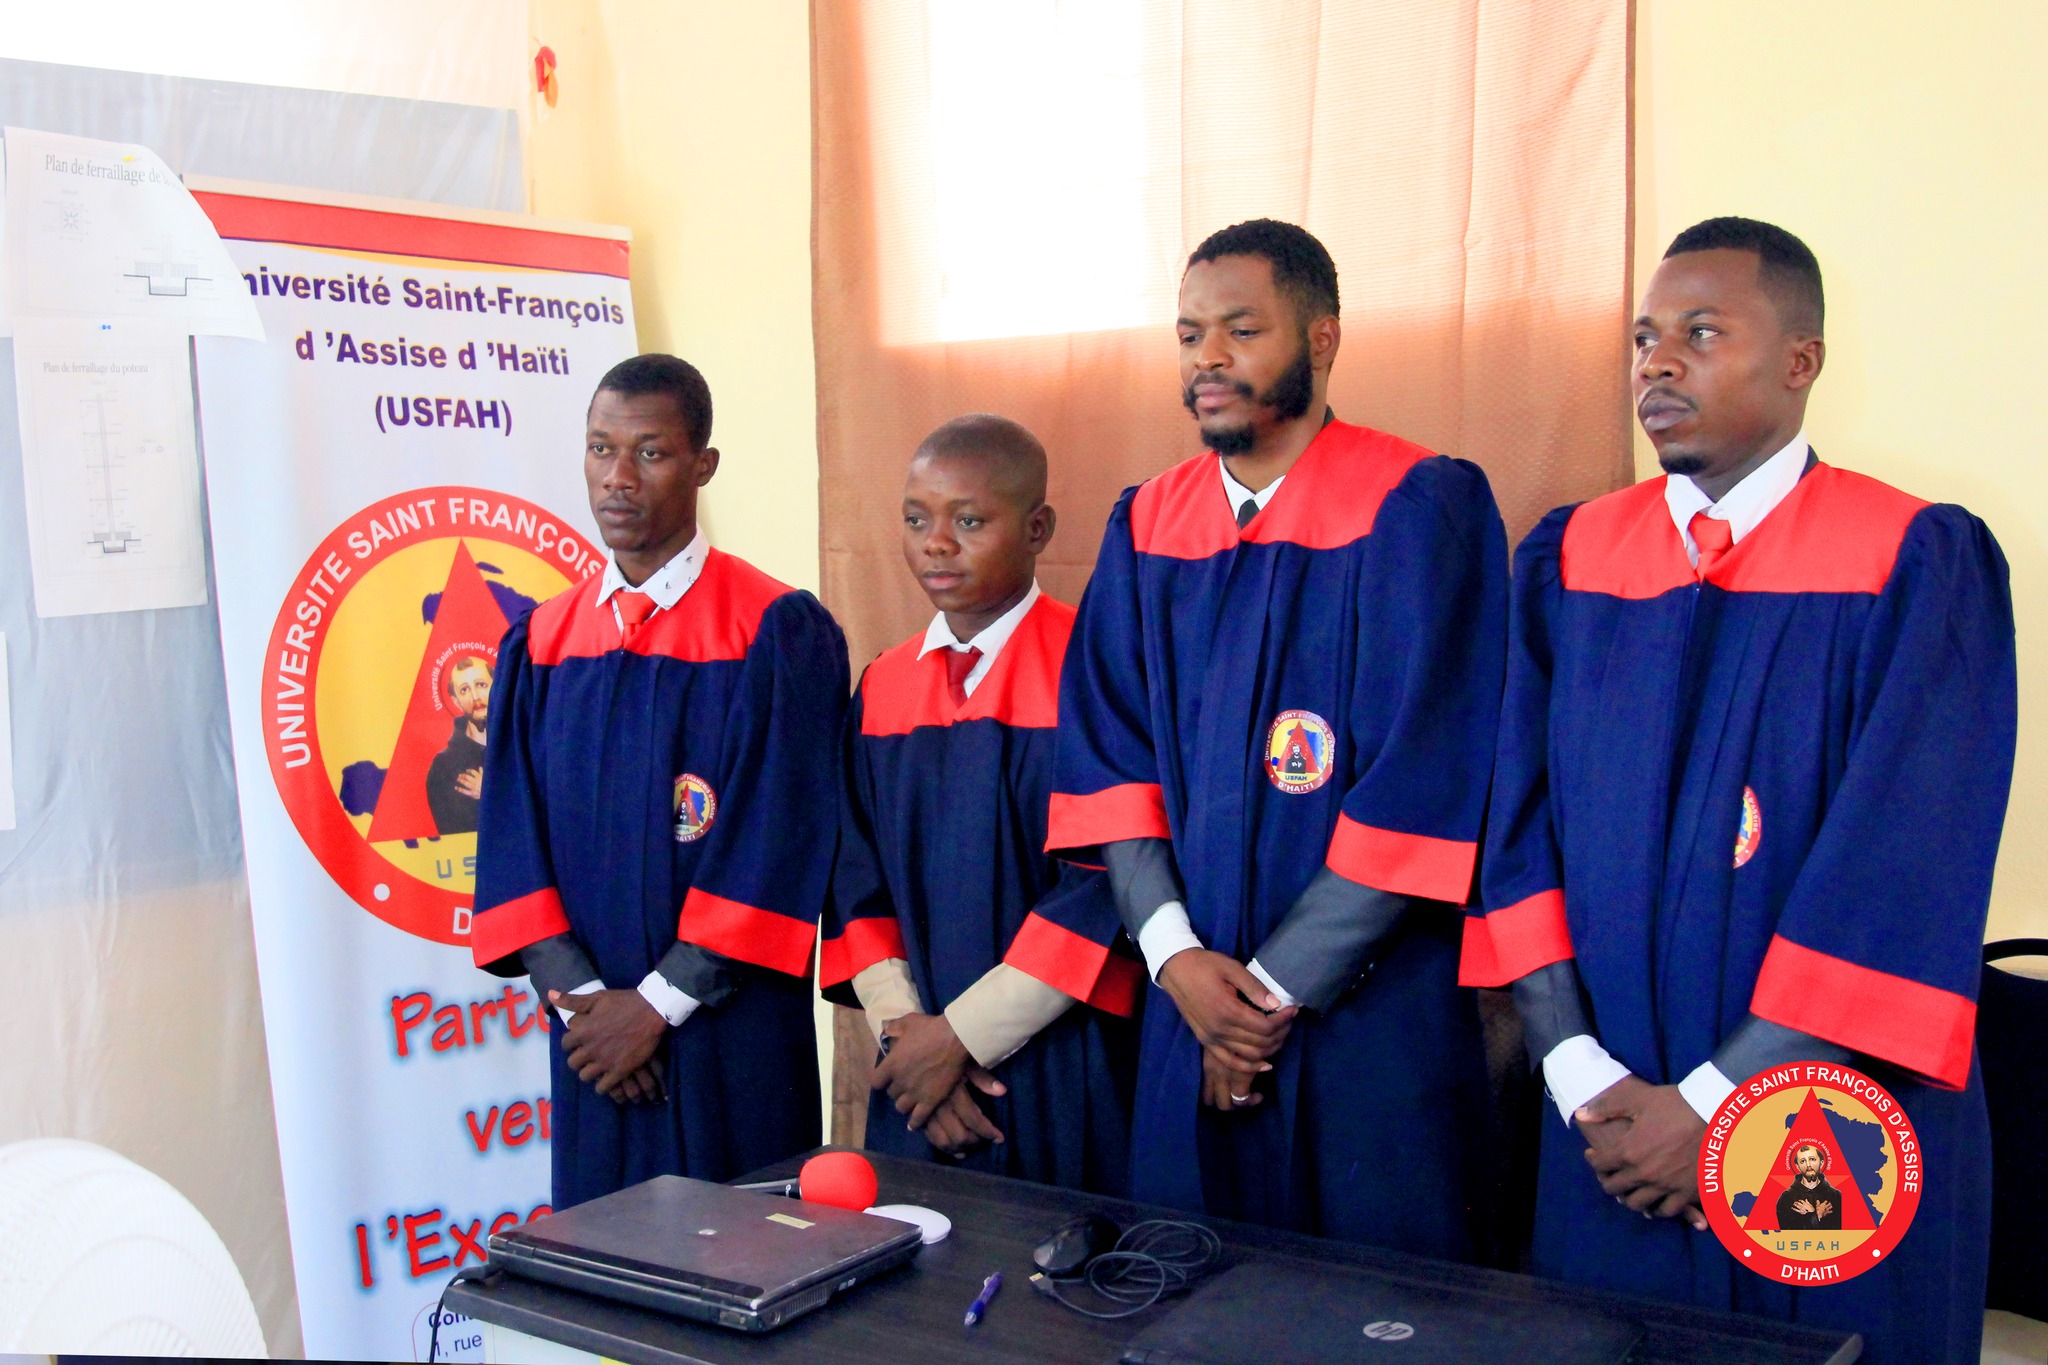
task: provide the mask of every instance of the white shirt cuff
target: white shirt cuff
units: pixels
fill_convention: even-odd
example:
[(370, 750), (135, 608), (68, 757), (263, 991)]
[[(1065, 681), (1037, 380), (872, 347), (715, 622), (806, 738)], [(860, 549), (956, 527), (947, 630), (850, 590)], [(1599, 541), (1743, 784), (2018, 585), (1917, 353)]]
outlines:
[(1267, 987), (1280, 1002), (1282, 1008), (1298, 1006), (1300, 1002), (1268, 973), (1255, 957), (1247, 965), (1247, 970)]
[[(605, 986), (601, 979), (594, 979), (570, 991), (563, 994), (568, 995), (584, 995), (604, 990)], [(556, 1005), (556, 1012), (566, 1026), (572, 1017), (570, 1011)]]
[(1570, 1124), (1577, 1109), (1631, 1073), (1607, 1052), (1590, 1034), (1579, 1034), (1561, 1041), (1544, 1059), (1543, 1067), (1546, 1085), (1565, 1123)]
[(1688, 1074), (1678, 1085), (1680, 1094), (1703, 1121), (1711, 1124), (1715, 1115), (1735, 1089), (1734, 1083), (1710, 1060), (1701, 1064)]
[(699, 1001), (676, 987), (655, 971), (650, 971), (638, 985), (638, 992), (664, 1019), (671, 1027), (680, 1026), (699, 1006)]
[(1137, 938), (1137, 945), (1146, 963), (1149, 977), (1156, 983), (1160, 971), (1170, 958), (1187, 949), (1200, 949), (1204, 946), (1192, 929), (1183, 902), (1170, 901), (1161, 905), (1141, 928)]

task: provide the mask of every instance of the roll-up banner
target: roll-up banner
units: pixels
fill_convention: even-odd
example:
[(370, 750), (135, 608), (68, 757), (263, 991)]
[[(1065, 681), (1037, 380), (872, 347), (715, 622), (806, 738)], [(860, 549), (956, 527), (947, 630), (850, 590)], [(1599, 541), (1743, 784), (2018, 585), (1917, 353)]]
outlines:
[[(307, 1352), (316, 1358), (425, 1359), (434, 1301), (454, 1270), (482, 1262), (488, 1235), (548, 1211), (550, 1126), (547, 1015), (527, 980), (497, 981), (472, 967), (468, 943), (485, 729), (500, 637), (521, 613), (601, 569), (581, 473), (584, 414), (597, 378), (636, 350), (625, 230), (226, 182), (191, 180), (261, 312), (269, 341), (197, 340), (198, 405), (234, 749), (289, 1226)], [(440, 1331), (446, 1359), (482, 1359), (481, 1334), (457, 1320)]]

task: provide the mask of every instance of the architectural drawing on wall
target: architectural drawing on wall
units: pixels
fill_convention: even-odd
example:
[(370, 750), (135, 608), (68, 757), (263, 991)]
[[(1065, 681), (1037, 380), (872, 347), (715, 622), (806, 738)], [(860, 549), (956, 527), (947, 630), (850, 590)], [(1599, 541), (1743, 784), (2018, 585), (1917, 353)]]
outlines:
[(183, 336), (25, 323), (17, 328), (14, 358), (37, 614), (45, 617), (204, 604), (206, 593), (188, 343)]
[(158, 465), (168, 459), (168, 453), (159, 441), (131, 447), (124, 441), (120, 394), (107, 384), (96, 382), (79, 399), (80, 457), (84, 465), (84, 491), (88, 510), (87, 543), (103, 554), (124, 554), (141, 547), (141, 537), (130, 510), (131, 464)]
[(214, 284), (213, 277), (202, 272), (197, 263), (190, 258), (174, 259), (144, 259), (136, 262), (133, 270), (126, 272), (124, 278), (143, 280), (147, 296), (158, 298), (185, 298), (192, 297), (194, 284), (207, 288)]
[(5, 132), (6, 166), (4, 235), (0, 235), (0, 277), (11, 319), (17, 325), (32, 319), (144, 323), (201, 335), (262, 336), (253, 301), (211, 223), (177, 177), (146, 147), (9, 127)]

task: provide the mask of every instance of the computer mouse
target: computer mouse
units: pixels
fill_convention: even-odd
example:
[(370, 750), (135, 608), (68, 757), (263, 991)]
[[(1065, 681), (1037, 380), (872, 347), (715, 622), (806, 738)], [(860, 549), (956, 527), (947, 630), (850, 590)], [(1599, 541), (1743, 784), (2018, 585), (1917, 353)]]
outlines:
[(1049, 1277), (1056, 1279), (1074, 1278), (1084, 1273), (1088, 1263), (1098, 1256), (1113, 1249), (1121, 1235), (1118, 1225), (1101, 1213), (1090, 1213), (1075, 1218), (1060, 1226), (1033, 1253), (1033, 1263)]

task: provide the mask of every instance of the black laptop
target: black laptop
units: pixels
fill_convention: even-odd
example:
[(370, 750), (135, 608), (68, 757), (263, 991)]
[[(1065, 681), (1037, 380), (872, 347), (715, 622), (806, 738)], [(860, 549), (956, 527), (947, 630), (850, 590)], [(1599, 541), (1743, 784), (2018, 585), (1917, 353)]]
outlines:
[(1507, 1302), (1480, 1292), (1390, 1278), (1362, 1269), (1247, 1264), (1236, 1267), (1195, 1290), (1186, 1301), (1127, 1345), (1121, 1360), (1129, 1365), (1392, 1365), (1466, 1365), (1470, 1362), (1542, 1361), (1544, 1365), (1623, 1365), (1643, 1333), (1636, 1322), (1603, 1313), (1528, 1301)]
[(910, 1260), (922, 1248), (919, 1228), (894, 1219), (674, 1176), (663, 1176), (490, 1237), (490, 1264), (513, 1274), (606, 1298), (747, 1332), (767, 1332), (826, 1303), (832, 1297)]

